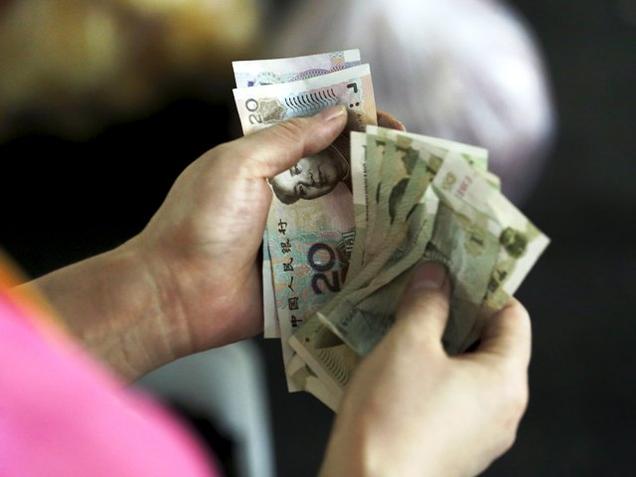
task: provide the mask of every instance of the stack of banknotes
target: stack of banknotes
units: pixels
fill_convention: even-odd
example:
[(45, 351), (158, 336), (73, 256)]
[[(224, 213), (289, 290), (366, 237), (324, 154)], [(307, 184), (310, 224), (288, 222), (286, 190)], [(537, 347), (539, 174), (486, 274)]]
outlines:
[(501, 193), (499, 178), (488, 171), (488, 152), (480, 147), (379, 127), (369, 65), (361, 63), (359, 50), (348, 50), (294, 58), (233, 62), (237, 87), (233, 92), (245, 135), (293, 117), (313, 115), (330, 106), (344, 104), (348, 111), (347, 128), (330, 147), (270, 179), (273, 196), (263, 243), (263, 304), (265, 338), (280, 338), (289, 391), (307, 391), (335, 410), (359, 360), (373, 349), (392, 324), (395, 311), (414, 266), (426, 260), (444, 263), (451, 279), (451, 311), (443, 342), (448, 354), (461, 353), (477, 341), (485, 323), (494, 312), (506, 304), (550, 241)]

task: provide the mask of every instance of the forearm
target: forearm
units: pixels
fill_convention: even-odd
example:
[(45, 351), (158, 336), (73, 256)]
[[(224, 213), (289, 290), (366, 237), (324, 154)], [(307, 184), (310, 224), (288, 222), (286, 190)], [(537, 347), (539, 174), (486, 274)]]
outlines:
[(148, 371), (178, 356), (179, 343), (165, 338), (182, 335), (165, 327), (176, 325), (165, 318), (165, 305), (162, 301), (162, 295), (144, 262), (137, 251), (133, 240), (113, 250), (55, 271), (21, 286), (24, 287), (38, 287), (64, 321), (69, 330), (87, 350), (127, 379), (133, 380)]

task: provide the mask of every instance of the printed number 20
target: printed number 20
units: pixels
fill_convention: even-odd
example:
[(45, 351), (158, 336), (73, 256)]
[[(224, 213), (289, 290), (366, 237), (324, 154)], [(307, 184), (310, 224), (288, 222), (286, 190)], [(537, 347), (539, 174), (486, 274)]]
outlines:
[[(323, 289), (318, 285), (323, 282), (325, 286), (331, 292), (340, 291), (340, 278), (338, 272), (332, 269), (336, 260), (336, 254), (331, 247), (323, 243), (316, 243), (311, 246), (307, 254), (307, 258), (311, 268), (317, 272), (312, 278), (311, 284), (313, 291), (317, 294), (324, 294)], [(329, 257), (325, 264), (324, 260), (316, 261), (316, 254), (325, 250)], [(329, 279), (331, 276), (331, 282)]]

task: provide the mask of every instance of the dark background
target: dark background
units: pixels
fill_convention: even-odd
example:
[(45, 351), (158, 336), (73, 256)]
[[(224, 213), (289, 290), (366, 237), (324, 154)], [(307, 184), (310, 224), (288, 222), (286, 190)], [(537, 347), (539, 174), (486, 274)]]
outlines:
[[(633, 1), (513, 1), (534, 29), (545, 52), (560, 121), (556, 143), (536, 191), (522, 208), (552, 239), (551, 246), (517, 294), (531, 312), (534, 329), (534, 354), (530, 372), (531, 402), (514, 448), (485, 473), (489, 476), (634, 475), (632, 460), (636, 447), (636, 302), (634, 295), (636, 260), (634, 256), (636, 187), (634, 161), (636, 126), (636, 7)], [(32, 277), (115, 246), (141, 230), (181, 170), (202, 152), (229, 137), (236, 120), (228, 86), (228, 101), (215, 104), (183, 93), (145, 118), (110, 126), (88, 141), (69, 141), (28, 131), (0, 146), (2, 222), (1, 244)], [(278, 341), (257, 340), (266, 361), (279, 476), (311, 475), (318, 468), (333, 415), (310, 396), (286, 394)]]

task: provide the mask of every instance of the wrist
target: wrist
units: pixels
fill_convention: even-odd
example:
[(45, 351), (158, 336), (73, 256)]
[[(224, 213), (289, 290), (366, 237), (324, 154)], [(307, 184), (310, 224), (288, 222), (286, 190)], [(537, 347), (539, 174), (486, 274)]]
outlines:
[(131, 315), (122, 329), (135, 332), (137, 337), (136, 341), (139, 347), (134, 353), (142, 364), (139, 369), (138, 376), (164, 364), (191, 353), (192, 349), (190, 333), (181, 299), (177, 276), (182, 272), (177, 260), (167, 257), (144, 242), (142, 234), (134, 237), (113, 252), (122, 260), (127, 261), (127, 266), (134, 270), (131, 285), (128, 290), (127, 309)]
[(133, 380), (148, 371), (174, 358), (176, 354), (171, 341), (167, 340), (170, 331), (154, 281), (137, 246), (137, 240), (133, 239), (120, 247), (50, 273), (22, 286), (37, 288), (58, 313), (70, 333), (81, 343), (83, 347), (99, 360), (105, 363), (126, 379)]

